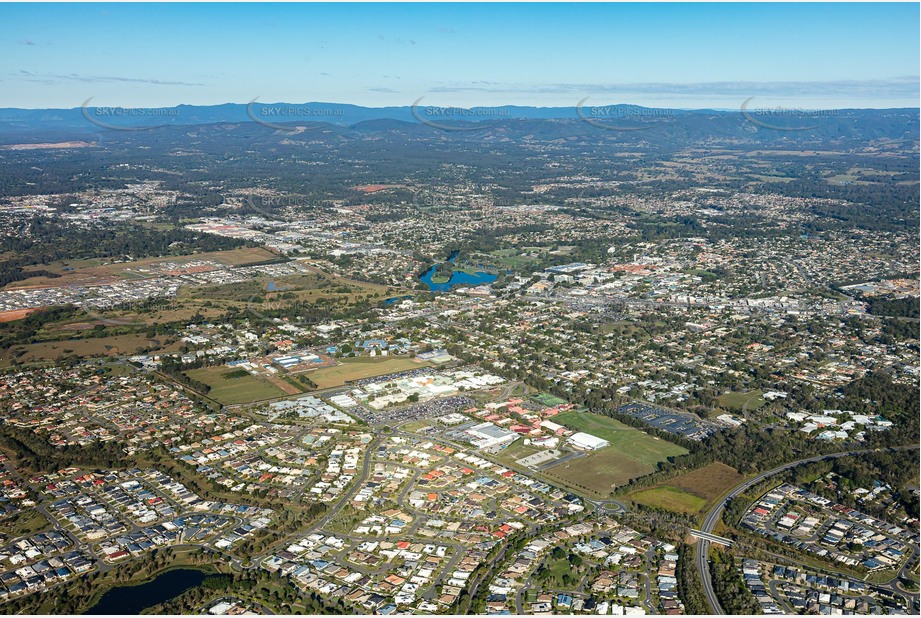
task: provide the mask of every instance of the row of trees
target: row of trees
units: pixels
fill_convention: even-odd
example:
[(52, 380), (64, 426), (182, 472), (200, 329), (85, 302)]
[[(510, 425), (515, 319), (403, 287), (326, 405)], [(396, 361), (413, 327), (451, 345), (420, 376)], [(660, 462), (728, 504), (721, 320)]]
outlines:
[(167, 376), (175, 382), (203, 395), (207, 395), (211, 391), (211, 386), (199, 380), (194, 379), (184, 372), (188, 370), (198, 368), (204, 365), (204, 360), (199, 359), (191, 363), (184, 363), (180, 360), (170, 356), (163, 356), (160, 368), (160, 372)]
[(891, 295), (884, 295), (860, 299), (867, 303), (867, 312), (876, 315), (894, 317), (903, 317), (919, 319), (919, 300), (913, 297), (897, 298)]
[(17, 345), (33, 343), (36, 337), (43, 327), (56, 322), (73, 318), (79, 314), (80, 310), (70, 304), (65, 306), (54, 306), (36, 311), (21, 319), (0, 323), (0, 349), (5, 349)]
[(694, 548), (683, 542), (678, 549), (679, 558), (677, 562), (676, 575), (679, 596), (685, 605), (685, 615), (705, 615), (711, 612), (703, 590), (699, 573), (696, 567), (694, 559), (695, 553)]
[(714, 591), (725, 613), (732, 615), (752, 615), (760, 613), (760, 606), (755, 598), (747, 588), (736, 564), (734, 554), (713, 545), (711, 552), (711, 573)]

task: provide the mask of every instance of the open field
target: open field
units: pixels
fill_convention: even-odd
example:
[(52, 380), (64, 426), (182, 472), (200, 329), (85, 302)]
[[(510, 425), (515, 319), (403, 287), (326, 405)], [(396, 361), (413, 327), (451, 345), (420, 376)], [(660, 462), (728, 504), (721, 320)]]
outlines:
[(0, 521), (0, 533), (10, 538), (14, 538), (36, 533), (50, 528), (51, 524), (46, 517), (36, 510), (26, 510)]
[(169, 352), (177, 352), (181, 345), (181, 341), (164, 347), (161, 338), (149, 339), (143, 334), (132, 334), (107, 337), (54, 341), (22, 345), (15, 345), (8, 349), (0, 351), (0, 366), (8, 366), (14, 358), (23, 363), (45, 362), (70, 357), (83, 357), (129, 355), (135, 354), (139, 348), (149, 348)]
[(744, 476), (740, 474), (734, 469), (722, 463), (713, 463), (669, 480), (669, 485), (686, 491), (710, 501), (720, 497), (727, 491), (744, 480)]
[(633, 501), (647, 506), (664, 509), (669, 511), (688, 514), (694, 514), (700, 512), (708, 502), (704, 499), (673, 487), (667, 486), (656, 487), (656, 488), (643, 490), (631, 495)]
[(431, 366), (430, 363), (404, 357), (357, 357), (340, 359), (340, 364), (333, 367), (324, 368), (304, 373), (316, 384), (319, 389), (331, 388), (344, 385), (348, 381), (384, 375), (403, 371)]
[(416, 432), (427, 428), (432, 426), (432, 422), (427, 419), (421, 419), (419, 420), (410, 421), (401, 425), (400, 426), (400, 430), (408, 432)]
[(655, 468), (621, 453), (614, 447), (607, 447), (580, 458), (571, 460), (541, 471), (541, 474), (550, 480), (569, 487), (577, 492), (597, 498), (607, 497), (615, 487), (625, 484), (630, 480), (653, 472)]
[(618, 321), (602, 324), (598, 328), (599, 332), (609, 335), (617, 335), (623, 337), (647, 338), (648, 334), (645, 330), (637, 326), (632, 321), (626, 320), (620, 320)]
[[(87, 329), (98, 323), (115, 326), (120, 325), (144, 325), (157, 323), (186, 322), (198, 313), (207, 319), (216, 319), (232, 308), (245, 312), (258, 319), (274, 310), (294, 305), (308, 305), (323, 299), (346, 303), (352, 303), (367, 299), (382, 298), (390, 294), (389, 287), (348, 280), (318, 272), (279, 278), (265, 277), (226, 285), (182, 286), (175, 298), (154, 300), (147, 305), (96, 312), (105, 319), (95, 319), (83, 323)], [(241, 250), (211, 254), (200, 254), (196, 257), (224, 255), (215, 261), (225, 262), (235, 257), (242, 259)], [(254, 258), (270, 259), (275, 256), (267, 251), (259, 254), (250, 254)], [(281, 288), (277, 291), (267, 291), (267, 284), (272, 281)], [(62, 330), (80, 330), (79, 326), (65, 325)], [(281, 294), (294, 297), (282, 300)], [(133, 273), (123, 273), (123, 279)]]
[(611, 442), (609, 446), (542, 471), (547, 478), (564, 484), (576, 490), (594, 497), (606, 497), (616, 487), (627, 483), (632, 479), (648, 474), (656, 470), (658, 464), (670, 457), (679, 456), (688, 452), (682, 447), (649, 435), (613, 419), (588, 412), (573, 411), (556, 416), (553, 420), (571, 429), (592, 434)]
[(185, 372), (189, 377), (211, 386), (211, 390), (207, 395), (221, 403), (226, 405), (246, 403), (281, 397), (288, 394), (269, 379), (265, 377), (251, 375), (229, 379), (223, 376), (232, 370), (225, 366), (219, 366), (196, 369)]
[[(405, 293), (405, 289), (379, 284), (366, 282), (362, 282), (332, 274), (335, 268), (331, 263), (320, 260), (298, 260), (300, 264), (306, 268), (312, 274), (324, 278), (335, 284), (340, 285), (344, 284), (361, 288), (367, 291), (376, 291), (392, 295), (395, 293)], [(298, 276), (283, 278), (286, 281), (297, 283)]]
[(28, 309), (24, 309), (0, 312), (0, 323), (14, 321), (22, 319), (39, 310), (38, 308), (32, 308)]
[(552, 420), (571, 429), (588, 433), (607, 440), (613, 449), (654, 469), (656, 465), (668, 458), (686, 454), (687, 450), (680, 446), (659, 438), (651, 436), (640, 430), (624, 424), (614, 419), (589, 412), (571, 411), (555, 416)]
[[(502, 249), (494, 251), (490, 253), (475, 253), (471, 255), (468, 261), (473, 266), (480, 264), (488, 267), (492, 267), (502, 269), (519, 269), (530, 268), (539, 263), (546, 254), (546, 248), (540, 248), (536, 251), (528, 251), (528, 248), (520, 249)], [(529, 253), (539, 253), (541, 257), (529, 255)]]
[[(180, 298), (165, 299), (148, 309), (141, 311), (134, 309), (123, 309), (98, 312), (102, 319), (96, 318), (90, 325), (101, 323), (107, 325), (116, 326), (120, 324), (129, 325), (149, 325), (157, 323), (182, 322), (190, 321), (193, 315), (199, 314), (207, 319), (216, 319), (223, 315), (228, 310), (229, 306), (223, 306), (217, 303), (213, 303), (209, 306), (205, 306), (204, 302), (189, 302)], [(62, 330), (73, 330), (73, 325), (65, 325)]]
[(547, 451), (543, 448), (529, 445), (524, 445), (523, 440), (519, 439), (500, 451), (495, 457), (506, 464), (516, 464), (518, 460), (541, 451)]
[(254, 313), (266, 313), (293, 305), (312, 304), (321, 299), (352, 303), (364, 300), (383, 299), (395, 293), (394, 289), (381, 285), (350, 280), (327, 273), (315, 267), (305, 265), (309, 272), (280, 277), (264, 277), (230, 285), (212, 285), (193, 288), (185, 287), (180, 290), (179, 298), (184, 300), (209, 301), (238, 306)]
[[(196, 287), (186, 286), (181, 287), (176, 297), (142, 310), (134, 309), (107, 311), (103, 314), (109, 322), (120, 320), (147, 324), (180, 321), (187, 321), (197, 313), (207, 318), (217, 318), (230, 309), (235, 308), (257, 319), (274, 311), (294, 305), (310, 305), (321, 299), (334, 299), (340, 302), (356, 303), (368, 296), (382, 298), (388, 294), (388, 288), (315, 273), (277, 278), (264, 277), (237, 283)], [(267, 283), (274, 282), (282, 289), (278, 291), (267, 291)], [(282, 294), (293, 297), (285, 299), (280, 298)]]
[(712, 463), (705, 466), (673, 478), (651, 488), (638, 491), (628, 496), (635, 502), (676, 512), (694, 515), (702, 513), (706, 510), (730, 489), (743, 481), (744, 477), (732, 468), (721, 463)]
[(742, 392), (733, 392), (722, 395), (717, 400), (720, 406), (726, 409), (739, 412), (752, 411), (766, 404), (766, 400), (762, 396), (762, 391), (755, 390), (746, 393)]
[(182, 256), (166, 256), (146, 258), (129, 262), (105, 263), (105, 260), (97, 259), (61, 261), (42, 266), (40, 268), (61, 276), (53, 278), (38, 276), (8, 284), (4, 289), (19, 289), (37, 287), (61, 287), (71, 285), (96, 285), (121, 281), (141, 279), (159, 274), (152, 266), (167, 262), (177, 264), (184, 264), (192, 261), (205, 260), (231, 266), (237, 266), (262, 262), (278, 258), (276, 254), (259, 247), (249, 248), (245, 247), (232, 250), (194, 254)]

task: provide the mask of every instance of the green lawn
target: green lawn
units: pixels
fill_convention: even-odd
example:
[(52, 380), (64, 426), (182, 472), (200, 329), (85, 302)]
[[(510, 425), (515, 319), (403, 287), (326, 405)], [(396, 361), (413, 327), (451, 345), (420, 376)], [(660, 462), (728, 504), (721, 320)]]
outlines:
[(578, 580), (578, 576), (573, 572), (573, 568), (566, 557), (555, 559), (549, 556), (544, 564), (546, 576), (542, 578), (535, 578), (535, 581), (539, 582), (540, 588), (553, 589), (561, 589), (565, 588), (563, 581), (563, 575), (575, 576)]
[(243, 377), (228, 379), (223, 376), (232, 370), (225, 366), (218, 366), (196, 369), (185, 372), (189, 377), (209, 385), (211, 389), (208, 396), (223, 404), (228, 405), (258, 401), (286, 396), (288, 394), (264, 378), (249, 374)]
[(530, 266), (540, 261), (540, 259), (528, 256), (514, 249), (507, 250), (498, 250), (486, 255), (483, 257), (478, 257), (474, 256), (474, 260), (482, 261), (484, 263), (492, 263), (499, 267), (514, 269)]
[(379, 376), (414, 369), (432, 366), (427, 362), (420, 362), (407, 357), (389, 357), (356, 357), (339, 359), (339, 364), (333, 367), (323, 368), (305, 373), (321, 389), (344, 385), (347, 381)]
[(670, 442), (651, 436), (635, 428), (625, 425), (614, 419), (583, 411), (572, 411), (553, 417), (554, 421), (576, 431), (581, 431), (608, 440), (610, 446), (589, 453), (582, 457), (559, 464), (541, 472), (549, 479), (565, 485), (581, 493), (586, 493), (594, 497), (604, 497), (609, 495), (614, 487), (626, 484), (629, 480), (654, 472), (659, 463), (669, 458), (686, 454), (687, 450)]
[(610, 443), (611, 447), (626, 456), (653, 467), (670, 457), (686, 454), (687, 450), (682, 447), (662, 439), (651, 436), (640, 430), (624, 424), (614, 419), (589, 412), (571, 411), (552, 417), (553, 421), (576, 431), (588, 433), (606, 440)]
[(13, 538), (35, 533), (51, 527), (50, 523), (39, 511), (33, 510), (24, 510), (0, 522), (0, 533), (6, 536)]
[(556, 406), (567, 402), (563, 399), (547, 393), (541, 393), (534, 396), (534, 399), (540, 403), (546, 406)]
[(640, 337), (644, 338), (648, 337), (648, 333), (631, 321), (625, 320), (622, 320), (600, 325), (599, 330), (601, 333), (610, 335), (613, 334), (625, 337)]
[(762, 397), (763, 392), (759, 390), (747, 392), (735, 392), (724, 394), (717, 399), (720, 406), (726, 409), (739, 412), (752, 411), (766, 404), (766, 400)]
[(626, 484), (630, 479), (644, 476), (654, 471), (655, 468), (618, 452), (615, 447), (608, 447), (591, 453), (586, 456), (561, 463), (544, 470), (539, 473), (551, 481), (565, 486), (580, 494), (595, 498), (605, 498), (618, 486)]
[(708, 502), (704, 499), (673, 487), (668, 486), (656, 487), (658, 488), (644, 490), (631, 495), (632, 499), (636, 502), (644, 505), (681, 513), (692, 514), (699, 513)]

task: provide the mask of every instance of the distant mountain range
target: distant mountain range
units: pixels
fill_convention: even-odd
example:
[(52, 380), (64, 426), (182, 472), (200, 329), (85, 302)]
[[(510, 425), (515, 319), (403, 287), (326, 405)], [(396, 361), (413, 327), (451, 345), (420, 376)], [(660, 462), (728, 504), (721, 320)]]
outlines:
[(627, 142), (666, 141), (674, 145), (706, 142), (710, 137), (722, 142), (825, 142), (839, 140), (852, 144), (881, 139), (918, 142), (919, 109), (849, 109), (814, 112), (803, 110), (743, 106), (738, 110), (693, 110), (649, 108), (628, 104), (600, 106), (588, 104), (577, 107), (537, 107), (517, 106), (458, 108), (431, 106), (420, 100), (413, 106), (373, 108), (337, 103), (273, 103), (227, 104), (211, 106), (180, 105), (168, 108), (118, 108), (87, 105), (71, 109), (0, 109), (0, 143), (6, 144), (77, 140), (109, 141), (119, 135), (167, 132), (178, 129), (201, 130), (210, 125), (229, 125), (274, 131), (297, 140), (322, 133), (356, 137), (377, 133), (400, 133), (410, 136), (441, 135), (463, 140), (465, 135), (496, 138), (522, 136), (540, 141), (602, 135)]
[[(431, 119), (436, 122), (481, 122), (518, 119), (579, 119), (579, 110), (575, 107), (546, 107), (512, 106), (460, 108), (428, 105), (420, 101), (417, 105), (409, 106), (373, 108), (347, 104), (319, 102), (299, 103), (268, 103), (255, 101), (248, 104), (231, 103), (208, 106), (181, 105), (165, 108), (125, 108), (88, 105), (69, 109), (34, 109), (0, 108), (0, 130), (5, 131), (30, 128), (83, 128), (94, 121), (115, 126), (138, 127), (169, 125), (191, 125), (245, 122), (259, 120), (271, 123), (325, 122), (342, 126), (350, 126), (363, 121), (386, 119), (421, 122)], [(585, 105), (582, 114), (601, 113), (612, 116), (641, 116), (663, 111), (627, 104), (600, 107)], [(689, 113), (685, 110), (666, 110), (668, 114)]]

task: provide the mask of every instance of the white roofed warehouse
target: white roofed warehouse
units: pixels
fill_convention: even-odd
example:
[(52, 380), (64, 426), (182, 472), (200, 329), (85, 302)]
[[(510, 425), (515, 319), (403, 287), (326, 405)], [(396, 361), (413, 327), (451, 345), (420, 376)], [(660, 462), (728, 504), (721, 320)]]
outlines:
[(584, 450), (597, 450), (609, 446), (610, 443), (606, 440), (583, 432), (578, 432), (569, 437), (568, 441), (573, 447)]

